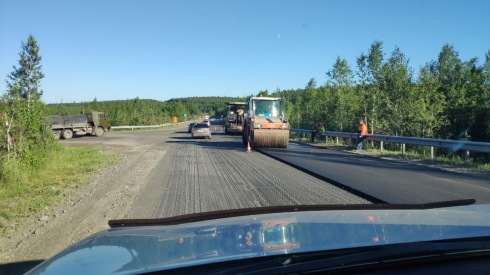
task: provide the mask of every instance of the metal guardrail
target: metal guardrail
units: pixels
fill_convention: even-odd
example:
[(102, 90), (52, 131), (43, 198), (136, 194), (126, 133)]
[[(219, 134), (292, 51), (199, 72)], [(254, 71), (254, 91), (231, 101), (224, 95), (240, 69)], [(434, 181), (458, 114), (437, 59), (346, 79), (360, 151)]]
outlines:
[(132, 129), (149, 128), (155, 128), (166, 127), (174, 125), (182, 124), (182, 122), (178, 123), (167, 123), (159, 125), (151, 125), (133, 126), (111, 126), (111, 130), (114, 129), (129, 129), (134, 130)]
[[(452, 151), (465, 150), (465, 159), (468, 160), (469, 156), (469, 151), (482, 152), (490, 153), (490, 143), (482, 142), (476, 142), (460, 140), (449, 140), (441, 139), (423, 138), (399, 136), (379, 135), (366, 135), (365, 141), (366, 140), (380, 141), (380, 150), (383, 151), (383, 143), (386, 142), (397, 143), (402, 144), (402, 153), (405, 154), (405, 144), (427, 146), (431, 146), (431, 158), (433, 158), (433, 148), (435, 147), (452, 149)], [(319, 134), (329, 137), (336, 137), (336, 142), (338, 145), (338, 138), (347, 138), (350, 146), (351, 139), (357, 139), (358, 135), (357, 133), (336, 132), (330, 131), (326, 131)], [(302, 134), (311, 134), (311, 130), (299, 129), (291, 129), (291, 132), (294, 132)]]

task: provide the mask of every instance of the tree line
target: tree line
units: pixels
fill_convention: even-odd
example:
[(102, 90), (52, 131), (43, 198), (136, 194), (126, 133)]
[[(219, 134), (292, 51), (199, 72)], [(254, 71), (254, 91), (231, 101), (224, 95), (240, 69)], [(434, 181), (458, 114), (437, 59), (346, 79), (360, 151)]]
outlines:
[[(145, 99), (139, 99), (138, 97), (134, 99), (109, 101), (97, 101), (96, 97), (92, 102), (68, 103), (47, 104), (47, 115), (76, 114), (82, 113), (85, 110), (99, 110), (105, 112), (112, 126), (133, 125), (154, 125), (171, 122), (175, 116), (180, 121), (192, 119), (196, 119), (205, 114), (219, 116), (226, 115), (226, 107), (225, 102), (234, 101), (245, 101), (245, 98), (223, 97), (193, 97), (172, 99), (164, 102), (155, 100)], [(186, 113), (186, 118), (183, 117)]]
[(305, 128), (310, 129), (312, 121), (321, 121), (331, 131), (356, 132), (359, 119), (363, 119), (367, 124), (371, 134), (451, 139), (461, 139), (490, 142), (490, 50), (486, 54), (483, 64), (479, 64), (477, 58), (462, 61), (452, 45), (444, 44), (437, 58), (428, 62), (418, 69), (418, 74), (409, 64), (409, 59), (397, 46), (388, 56), (383, 50), (383, 43), (375, 40), (366, 53), (361, 53), (356, 59), (355, 69), (344, 58), (338, 57), (330, 69), (325, 72), (326, 80), (324, 85), (317, 86), (316, 80), (311, 78), (303, 89), (289, 90), (276, 90), (268, 95), (284, 97), (287, 102), (287, 115), (292, 127)]

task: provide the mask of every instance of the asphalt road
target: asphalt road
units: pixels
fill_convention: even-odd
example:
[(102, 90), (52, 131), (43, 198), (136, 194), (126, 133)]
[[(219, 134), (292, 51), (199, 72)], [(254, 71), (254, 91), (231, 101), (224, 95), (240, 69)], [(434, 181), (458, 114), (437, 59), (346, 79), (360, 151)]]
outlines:
[[(441, 169), (355, 154), (334, 149), (320, 148), (290, 142), (289, 148), (263, 148), (259, 150), (276, 159), (275, 160), (256, 152), (246, 155), (239, 136), (227, 136), (223, 134), (222, 125), (213, 122), (212, 129), (214, 137), (210, 140), (191, 140), (184, 128), (164, 130), (170, 135), (160, 141), (153, 141), (160, 131), (117, 132), (108, 134), (101, 139), (93, 138), (103, 146), (126, 143), (128, 150), (156, 148), (167, 150), (167, 156), (160, 161), (149, 185), (149, 189), (168, 178), (187, 183), (196, 182), (200, 189), (178, 190), (169, 186), (175, 196), (191, 196), (186, 198), (192, 204), (201, 196), (205, 199), (209, 196), (215, 196), (214, 192), (206, 195), (208, 188), (219, 188), (224, 186), (220, 183), (227, 180), (231, 183), (244, 182), (238, 191), (231, 187), (228, 195), (223, 194), (211, 199), (219, 201), (205, 206), (193, 205), (191, 209), (206, 211), (212, 205), (218, 209), (230, 207), (250, 207), (267, 205), (330, 202), (308, 198), (311, 194), (309, 185), (300, 190), (286, 188), (282, 192), (293, 192), (281, 195), (282, 201), (277, 199), (278, 194), (269, 194), (258, 196), (253, 190), (266, 191), (256, 182), (263, 180), (265, 186), (274, 186), (279, 181), (302, 187), (303, 178), (313, 179), (308, 173), (338, 184), (368, 200), (392, 203), (425, 203), (439, 201), (474, 198), (479, 203), (490, 203), (490, 176), (486, 175), (446, 171)], [(189, 213), (190, 209), (182, 211), (165, 210), (170, 214)], [(282, 163), (290, 164), (308, 172), (304, 173)], [(233, 201), (221, 200), (220, 196), (237, 198)], [(254, 182), (254, 186), (243, 188), (248, 182)], [(242, 195), (250, 196), (254, 199), (243, 200)], [(200, 184), (212, 181), (216, 185)], [(310, 195), (296, 194), (298, 190)], [(192, 192), (204, 193), (198, 196)], [(312, 188), (313, 193), (319, 190)], [(331, 186), (324, 182), (324, 186)]]
[(286, 162), (308, 170), (321, 176), (388, 203), (426, 203), (439, 201), (465, 199), (476, 199), (477, 203), (490, 203), (490, 178), (486, 175), (455, 172), (419, 165), (387, 160), (375, 157), (355, 154), (334, 149), (318, 148), (309, 146), (297, 147), (293, 145), (286, 149), (260, 149), (264, 152)]
[(152, 173), (144, 189), (140, 193), (131, 212), (127, 214), (126, 218), (159, 218), (185, 214), (218, 210), (278, 205), (331, 204), (356, 204), (369, 202), (308, 174), (293, 168), (258, 152), (246, 153), (239, 136), (228, 136), (224, 134), (220, 125), (212, 125), (213, 136), (211, 140), (199, 139), (192, 140), (189, 133), (176, 131), (165, 141), (166, 153)]

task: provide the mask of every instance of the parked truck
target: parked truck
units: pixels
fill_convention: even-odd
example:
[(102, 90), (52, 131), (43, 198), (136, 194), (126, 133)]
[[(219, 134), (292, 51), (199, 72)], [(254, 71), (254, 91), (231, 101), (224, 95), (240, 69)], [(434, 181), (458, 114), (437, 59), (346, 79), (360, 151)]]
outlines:
[(56, 115), (45, 117), (51, 121), (51, 128), (53, 132), (55, 139), (68, 139), (72, 138), (74, 134), (81, 135), (92, 135), (100, 137), (105, 133), (103, 132), (110, 130), (110, 127), (105, 113), (97, 111), (89, 111), (87, 112), (83, 112), (83, 114), (69, 115)]

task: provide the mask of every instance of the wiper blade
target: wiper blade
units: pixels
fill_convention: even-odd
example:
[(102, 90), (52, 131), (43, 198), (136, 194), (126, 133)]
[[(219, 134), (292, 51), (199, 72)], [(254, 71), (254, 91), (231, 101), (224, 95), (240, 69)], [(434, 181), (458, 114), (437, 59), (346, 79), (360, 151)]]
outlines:
[(173, 217), (157, 219), (132, 219), (110, 220), (108, 223), (111, 228), (142, 226), (161, 225), (175, 225), (219, 219), (253, 215), (296, 212), (313, 211), (353, 210), (423, 210), (448, 207), (463, 206), (470, 205), (476, 203), (475, 199), (466, 199), (460, 200), (446, 201), (422, 204), (350, 204), (328, 205), (304, 205), (282, 206), (275, 206), (252, 208), (212, 211), (208, 212), (183, 215)]

